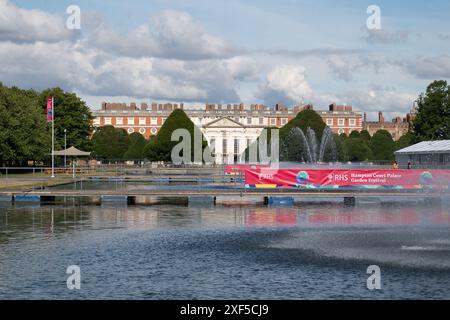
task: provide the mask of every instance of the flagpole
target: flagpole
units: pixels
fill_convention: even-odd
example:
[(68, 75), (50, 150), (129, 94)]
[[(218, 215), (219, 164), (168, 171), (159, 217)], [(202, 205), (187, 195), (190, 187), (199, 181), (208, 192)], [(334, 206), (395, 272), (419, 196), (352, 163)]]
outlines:
[(52, 97), (52, 117), (52, 173), (51, 177), (53, 178), (55, 177), (54, 172), (54, 129), (55, 111), (54, 102), (54, 98)]

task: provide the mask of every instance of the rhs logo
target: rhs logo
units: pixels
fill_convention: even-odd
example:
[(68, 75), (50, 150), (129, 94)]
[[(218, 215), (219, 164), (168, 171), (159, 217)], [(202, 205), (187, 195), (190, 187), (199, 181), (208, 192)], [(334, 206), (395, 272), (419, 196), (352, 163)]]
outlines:
[(305, 171), (301, 171), (297, 174), (296, 178), (299, 183), (304, 183), (308, 181), (309, 180), (309, 176), (307, 172)]

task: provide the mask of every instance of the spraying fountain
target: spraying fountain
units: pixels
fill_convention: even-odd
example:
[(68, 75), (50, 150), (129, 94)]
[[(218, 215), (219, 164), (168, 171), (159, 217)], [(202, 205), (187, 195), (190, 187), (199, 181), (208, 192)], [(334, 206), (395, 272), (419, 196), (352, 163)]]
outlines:
[(312, 163), (320, 163), (326, 161), (337, 161), (337, 147), (331, 129), (326, 126), (323, 132), (321, 140), (319, 144), (314, 130), (308, 127), (306, 131), (306, 136), (300, 128), (296, 127), (291, 129), (282, 145), (282, 150), (281, 155), (284, 160)]

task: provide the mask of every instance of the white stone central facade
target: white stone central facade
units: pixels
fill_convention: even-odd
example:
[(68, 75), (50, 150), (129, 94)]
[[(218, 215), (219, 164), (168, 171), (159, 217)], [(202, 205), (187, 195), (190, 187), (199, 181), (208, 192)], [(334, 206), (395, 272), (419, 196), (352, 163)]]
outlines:
[(229, 118), (223, 117), (208, 123), (200, 127), (202, 132), (207, 140), (209, 145), (214, 148), (216, 160), (216, 163), (235, 163), (240, 161), (240, 157), (250, 143), (256, 140), (262, 131), (264, 127), (250, 126), (246, 126)]

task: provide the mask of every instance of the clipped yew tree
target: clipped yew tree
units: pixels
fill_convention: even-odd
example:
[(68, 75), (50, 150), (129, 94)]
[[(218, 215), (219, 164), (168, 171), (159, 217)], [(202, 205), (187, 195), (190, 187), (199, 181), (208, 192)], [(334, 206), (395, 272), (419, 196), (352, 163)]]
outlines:
[(194, 132), (197, 131), (197, 136), (202, 136), (202, 151), (207, 145), (207, 143), (199, 129), (189, 118), (182, 109), (176, 109), (169, 115), (156, 136), (151, 139), (144, 148), (144, 157), (151, 161), (157, 161), (172, 162), (171, 155), (172, 149), (181, 141), (171, 141), (172, 133), (178, 129), (185, 129), (189, 131), (191, 138), (191, 160), (194, 161)]
[(280, 139), (283, 140), (287, 137), (290, 131), (295, 127), (297, 127), (301, 129), (306, 136), (307, 132), (307, 128), (310, 127), (315, 133), (319, 141), (321, 139), (323, 131), (326, 126), (322, 118), (318, 113), (310, 109), (299, 112), (295, 118), (291, 120), (284, 126), (280, 130)]

